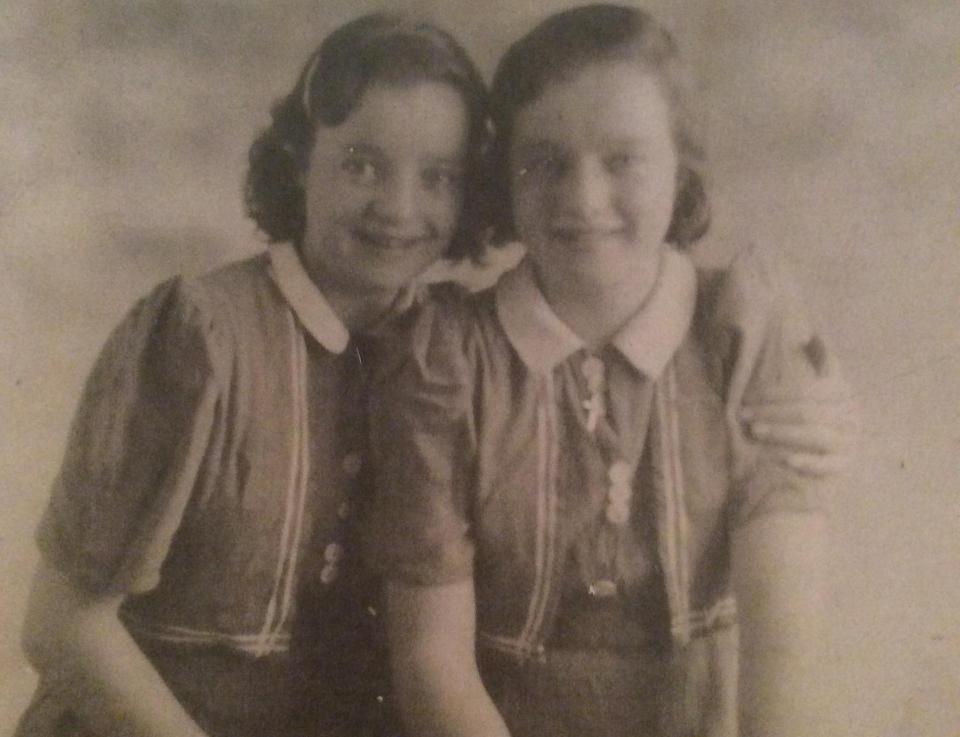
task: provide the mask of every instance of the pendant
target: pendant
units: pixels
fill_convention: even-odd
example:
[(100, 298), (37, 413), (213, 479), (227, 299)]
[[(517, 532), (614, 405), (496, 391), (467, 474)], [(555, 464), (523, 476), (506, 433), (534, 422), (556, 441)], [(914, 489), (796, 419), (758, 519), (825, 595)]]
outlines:
[(602, 394), (604, 386), (604, 364), (600, 359), (594, 356), (590, 356), (583, 361), (581, 371), (585, 377), (589, 394), (589, 398), (583, 401), (582, 406), (587, 411), (586, 428), (589, 433), (595, 433), (599, 420), (605, 415), (605, 408)]

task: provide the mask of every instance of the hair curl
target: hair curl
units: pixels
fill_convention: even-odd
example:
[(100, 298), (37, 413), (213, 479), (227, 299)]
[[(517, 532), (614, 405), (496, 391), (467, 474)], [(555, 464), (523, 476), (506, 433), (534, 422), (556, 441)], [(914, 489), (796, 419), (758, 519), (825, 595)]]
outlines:
[(385, 13), (373, 13), (354, 20), (333, 31), (307, 59), (292, 90), (271, 108), (272, 123), (253, 141), (248, 156), (249, 166), (244, 187), (245, 210), (272, 242), (285, 241), (300, 242), (305, 226), (305, 196), (300, 177), (308, 164), (318, 126), (335, 127), (346, 120), (370, 85), (378, 82), (401, 85), (424, 81), (448, 84), (459, 92), (467, 109), (469, 122), (467, 159), (462, 211), (446, 256), (456, 259), (480, 257), (482, 249), (479, 236), (489, 219), (483, 208), (489, 200), (484, 189), (488, 181), (484, 165), (490, 135), (486, 88), (483, 79), (463, 48), (447, 32), (426, 21)]
[(566, 78), (592, 63), (621, 60), (637, 63), (658, 77), (670, 108), (673, 134), (679, 157), (676, 198), (666, 240), (684, 249), (703, 236), (710, 226), (710, 210), (704, 180), (705, 157), (701, 134), (691, 107), (693, 94), (692, 76), (680, 57), (676, 44), (670, 33), (649, 14), (640, 9), (610, 4), (595, 4), (557, 13), (549, 17), (510, 47), (499, 63), (491, 87), (490, 104), (496, 135), (492, 156), (494, 179), (501, 185), (493, 194), (493, 216), (499, 236), (505, 239), (515, 237), (508, 166), (510, 147), (516, 119), (521, 109), (541, 95), (549, 83)]

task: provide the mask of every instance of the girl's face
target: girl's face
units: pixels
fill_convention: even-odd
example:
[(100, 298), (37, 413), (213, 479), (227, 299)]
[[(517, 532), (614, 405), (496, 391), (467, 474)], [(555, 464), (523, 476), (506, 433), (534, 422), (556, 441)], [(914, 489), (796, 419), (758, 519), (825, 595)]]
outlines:
[(629, 61), (595, 62), (570, 77), (550, 84), (538, 98), (521, 109), (517, 115), (510, 150), (510, 178), (515, 225), (542, 279), (587, 279), (599, 286), (631, 278), (638, 268), (647, 268), (659, 255), (670, 223), (676, 192), (678, 157), (672, 134), (670, 109), (655, 76)]
[(418, 82), (401, 85), (372, 84), (347, 119), (335, 127), (319, 126), (304, 178), (306, 220), (302, 256), (308, 272), (321, 286), (353, 295), (391, 294), (409, 282), (447, 250), (460, 214), (468, 132), (468, 114), (461, 96), (452, 86), (431, 82)]

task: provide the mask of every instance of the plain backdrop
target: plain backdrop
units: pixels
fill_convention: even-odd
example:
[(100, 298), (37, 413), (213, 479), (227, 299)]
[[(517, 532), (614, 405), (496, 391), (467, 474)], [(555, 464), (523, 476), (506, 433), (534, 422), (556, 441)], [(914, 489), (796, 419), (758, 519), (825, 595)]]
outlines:
[[(953, 0), (656, 0), (645, 5), (674, 27), (703, 81), (702, 106), (708, 121), (716, 227), (708, 248), (720, 256), (746, 237), (779, 248), (791, 262), (828, 337), (834, 342), (862, 404), (865, 434), (847, 494), (835, 500), (831, 640), (835, 734), (853, 737), (955, 737), (960, 734), (960, 419), (960, 45), (960, 5)], [(248, 144), (267, 119), (268, 104), (291, 86), (302, 60), (330, 28), (374, 4), (345, 0), (24, 0), (0, 4), (0, 667), (0, 734), (9, 733), (36, 680), (19, 652), (18, 633), (36, 552), (31, 537), (63, 450), (68, 423), (85, 375), (108, 332), (134, 300), (159, 280), (176, 272), (197, 273), (264, 247), (242, 210), (239, 194)], [(505, 45), (547, 12), (570, 3), (493, 0), (415, 4), (459, 35), (487, 74)]]

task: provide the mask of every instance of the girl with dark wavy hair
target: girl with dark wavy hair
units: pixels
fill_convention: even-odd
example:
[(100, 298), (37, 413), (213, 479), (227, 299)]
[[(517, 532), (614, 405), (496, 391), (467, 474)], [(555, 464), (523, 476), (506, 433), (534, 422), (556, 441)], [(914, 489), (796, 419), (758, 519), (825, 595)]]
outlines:
[(378, 13), (352, 21), (332, 33), (308, 59), (292, 91), (273, 110), (273, 123), (252, 145), (245, 193), (248, 211), (272, 242), (267, 252), (197, 279), (167, 280), (137, 305), (110, 337), (87, 383), (58, 479), (38, 533), (42, 557), (29, 604), (23, 644), (42, 681), (17, 733), (25, 737), (92, 735), (247, 737), (393, 735), (382, 645), (377, 633), (378, 588), (354, 555), (354, 525), (367, 500), (366, 389), (371, 369), (422, 295), (412, 282), (440, 256), (461, 258), (474, 255), (480, 160), (487, 128), (486, 91), (480, 76), (461, 47), (445, 31), (414, 19)]

